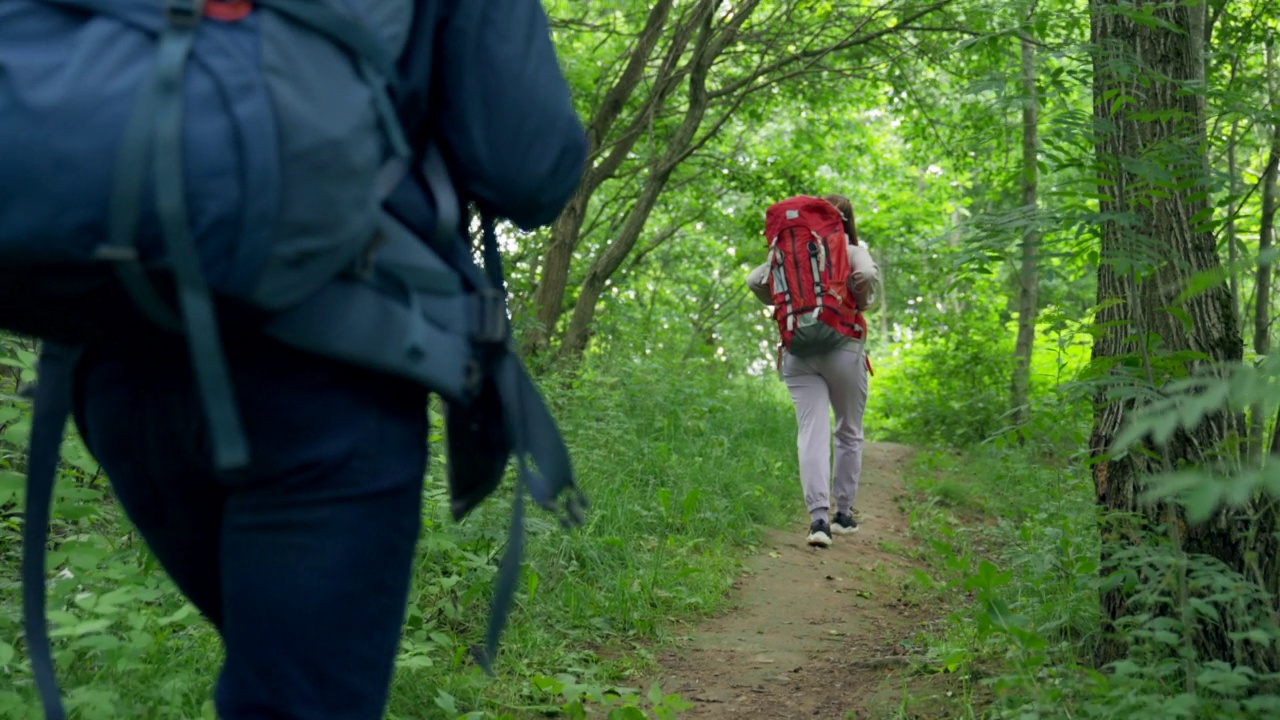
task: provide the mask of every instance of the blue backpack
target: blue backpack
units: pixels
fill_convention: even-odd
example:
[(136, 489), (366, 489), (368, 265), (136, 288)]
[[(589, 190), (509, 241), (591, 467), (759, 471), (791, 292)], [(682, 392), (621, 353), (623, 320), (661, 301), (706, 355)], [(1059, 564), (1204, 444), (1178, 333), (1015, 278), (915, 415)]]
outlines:
[[(223, 323), (248, 323), (289, 346), (416, 380), (445, 401), (452, 511), (460, 519), (494, 490), (514, 457), (517, 484), (510, 543), (501, 565), (482, 665), (488, 670), (519, 574), (525, 491), (569, 525), (580, 524), (585, 503), (554, 420), (512, 347), (493, 216), (505, 216), (526, 229), (552, 220), (578, 183), (586, 146), (549, 41), (546, 18), (536, 0), (427, 2), (408, 0), (10, 0), (0, 5), (0, 328), (42, 338), (30, 448), (23, 547), (24, 623), (36, 683), (49, 718), (63, 718), (44, 619), (44, 554), (58, 450), (70, 410), (73, 369), (83, 346), (145, 339), (149, 333), (175, 332), (186, 338), (218, 468), (234, 469), (250, 462), (219, 340)], [(484, 263), (477, 266), (466, 233), (468, 203), (479, 209)], [(490, 112), (496, 104), (523, 109), (504, 118)]]

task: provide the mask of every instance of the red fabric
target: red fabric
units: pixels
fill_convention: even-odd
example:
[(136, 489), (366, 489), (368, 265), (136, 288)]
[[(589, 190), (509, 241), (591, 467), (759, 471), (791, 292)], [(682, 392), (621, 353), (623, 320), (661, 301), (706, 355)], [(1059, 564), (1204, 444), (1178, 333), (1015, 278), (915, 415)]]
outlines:
[[(770, 272), (780, 263), (786, 280), (786, 289), (774, 288), (774, 315), (784, 347), (789, 347), (793, 331), (788, 328), (788, 318), (811, 312), (821, 304), (818, 319), (844, 335), (854, 339), (866, 338), (866, 323), (847, 287), (851, 271), (847, 251), (848, 239), (839, 213), (833, 205), (818, 197), (796, 196), (770, 206), (766, 211), (765, 232), (772, 262)], [(815, 250), (821, 258), (825, 248), (825, 262), (820, 263), (820, 283), (823, 291), (821, 298), (816, 297), (813, 264)]]
[(233, 22), (245, 19), (253, 10), (253, 3), (248, 0), (212, 0), (204, 5), (204, 15), (211, 19), (226, 22)]

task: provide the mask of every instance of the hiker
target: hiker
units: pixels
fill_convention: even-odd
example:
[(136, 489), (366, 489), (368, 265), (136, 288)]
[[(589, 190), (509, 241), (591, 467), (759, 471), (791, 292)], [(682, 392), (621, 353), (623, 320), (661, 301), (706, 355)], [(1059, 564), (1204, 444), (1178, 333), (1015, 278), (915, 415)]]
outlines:
[[(792, 397), (797, 418), (800, 479), (811, 522), (806, 541), (816, 547), (830, 547), (833, 533), (843, 535), (858, 531), (854, 507), (861, 472), (864, 411), (867, 403), (869, 362), (865, 350), (867, 326), (862, 313), (876, 308), (880, 271), (864, 245), (858, 241), (852, 204), (848, 198), (835, 194), (819, 198), (801, 196), (772, 206), (766, 216), (766, 233), (770, 248), (770, 259), (750, 272), (746, 283), (761, 302), (774, 307), (781, 334), (778, 369)], [(831, 430), (828, 407), (835, 411), (835, 457), (832, 471)], [(826, 296), (820, 301), (814, 297), (815, 281), (825, 286)], [(834, 517), (830, 516), (832, 486), (836, 500)], [(824, 239), (824, 243), (810, 242), (811, 238)]]
[[(350, 0), (342, 4), (237, 0), (87, 3), (9, 3), (0, 13), (0, 72), (9, 87), (38, 82), (40, 100), (68, 132), (48, 133), (0, 86), (0, 107), (20, 108), (0, 123), (0, 251), (0, 326), (45, 339), (29, 465), (33, 505), (53, 482), (46, 427), (60, 439), (59, 404), (64, 401), (128, 516), (180, 590), (218, 630), (226, 650), (213, 698), (221, 719), (373, 720), (384, 715), (410, 586), (428, 452), (428, 392), (445, 397), (453, 515), (461, 517), (496, 487), (512, 454), (534, 500), (549, 507), (573, 481), (562, 439), (511, 348), (493, 216), (528, 230), (552, 222), (575, 189), (586, 161), (586, 139), (556, 59), (547, 18), (538, 0)], [(110, 200), (113, 233), (120, 206), (160, 218), (84, 264), (57, 267), (39, 252), (51, 243), (84, 237), (66, 256), (105, 239), (107, 194), (124, 121), (152, 64), (158, 79), (184, 50), (202, 63), (177, 64), (177, 88), (187, 78), (187, 114), (168, 114), (173, 84), (154, 83), (155, 113), (136, 112), (131, 123), (155, 121), (154, 143), (179, 142), (193, 171), (176, 168), (177, 199), (163, 174), (175, 153), (156, 150), (156, 198), (125, 192)], [(62, 717), (41, 615), (45, 505), (28, 513), (24, 547), (24, 600), (34, 675), (49, 717)], [(252, 255), (250, 236), (277, 253), (258, 277), (278, 281), (272, 301), (238, 296), (222, 271)], [(224, 132), (235, 123), (262, 119), (261, 82), (249, 82), (250, 71), (276, 93), (278, 135)], [(67, 301), (50, 280), (56, 270), (77, 281), (95, 268), (102, 283)], [(485, 227), (483, 271), (472, 259), (466, 203), (474, 203)], [(107, 107), (102, 140), (69, 124), (94, 104)], [(106, 84), (86, 77), (100, 57), (92, 43), (116, 33)], [(396, 149), (395, 126), (407, 141), (404, 156), (376, 164), (383, 130)], [(262, 172), (293, 173), (275, 186), (223, 159), (262, 162)], [(184, 274), (184, 251), (203, 259), (208, 287)], [(152, 166), (141, 156), (117, 167), (118, 179)], [(57, 181), (84, 197), (37, 198)], [(213, 88), (209, 76), (240, 71), (243, 82)], [(193, 212), (172, 213), (185, 179)], [(262, 55), (268, 72), (233, 54), (239, 47)], [(179, 332), (163, 333), (146, 319), (169, 315)], [(379, 44), (398, 40), (404, 45), (381, 66)], [(379, 78), (394, 78), (388, 104), (378, 102)], [(206, 123), (182, 146), (181, 122)], [(226, 247), (207, 248), (227, 216)], [(345, 235), (357, 250), (324, 255)], [(84, 147), (102, 156), (42, 156)], [(75, 374), (64, 399), (58, 380), (66, 367)], [(209, 104), (229, 96), (239, 103), (231, 112)], [(278, 252), (272, 244), (296, 236), (296, 245)], [(200, 308), (213, 296), (217, 321)], [(372, 30), (339, 13), (359, 13)], [(173, 267), (155, 263), (165, 247)], [(47, 48), (20, 33), (38, 33)], [(38, 149), (17, 147), (24, 136)]]

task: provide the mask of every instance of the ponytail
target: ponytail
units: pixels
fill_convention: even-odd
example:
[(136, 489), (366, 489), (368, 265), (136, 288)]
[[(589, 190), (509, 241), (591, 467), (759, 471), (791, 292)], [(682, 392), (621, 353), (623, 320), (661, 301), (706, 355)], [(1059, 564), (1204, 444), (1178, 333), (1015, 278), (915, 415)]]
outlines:
[(859, 245), (858, 241), (854, 214), (851, 202), (847, 197), (837, 194), (829, 194), (823, 198), (837, 209), (841, 216), (845, 231), (850, 243), (854, 245)]

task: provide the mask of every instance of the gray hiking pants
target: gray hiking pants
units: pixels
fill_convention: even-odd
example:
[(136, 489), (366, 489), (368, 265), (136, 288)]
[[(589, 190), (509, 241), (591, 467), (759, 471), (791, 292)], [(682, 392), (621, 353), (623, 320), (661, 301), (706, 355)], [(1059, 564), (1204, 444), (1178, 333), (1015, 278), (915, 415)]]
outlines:
[[(868, 383), (863, 343), (854, 341), (845, 347), (823, 355), (799, 358), (784, 352), (781, 373), (794, 402), (798, 424), (798, 448), (800, 477), (806, 505), (809, 512), (830, 507), (830, 489), (833, 484), (837, 512), (849, 512), (855, 499), (862, 465), (863, 421), (868, 395)], [(834, 483), (831, 478), (832, 457), (830, 408), (835, 412)]]

